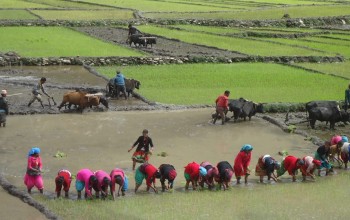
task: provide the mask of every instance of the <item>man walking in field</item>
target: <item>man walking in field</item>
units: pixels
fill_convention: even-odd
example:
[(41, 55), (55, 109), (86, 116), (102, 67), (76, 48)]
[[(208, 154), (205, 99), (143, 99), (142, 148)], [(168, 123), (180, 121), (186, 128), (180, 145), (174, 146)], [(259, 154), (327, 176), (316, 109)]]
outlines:
[(225, 123), (226, 117), (226, 115), (228, 111), (228, 98), (230, 94), (230, 91), (226, 90), (223, 95), (221, 95), (215, 100), (216, 106), (216, 113), (213, 122), (214, 125), (219, 116), (220, 116), (222, 121), (222, 125), (226, 124)]
[(43, 84), (46, 82), (46, 78), (44, 77), (42, 77), (39, 82), (32, 90), (32, 98), (28, 104), (28, 108), (36, 99), (39, 103), (40, 101), (41, 106), (44, 108), (42, 101), (40, 90), (49, 98), (51, 98), (51, 96), (47, 93), (46, 92)]

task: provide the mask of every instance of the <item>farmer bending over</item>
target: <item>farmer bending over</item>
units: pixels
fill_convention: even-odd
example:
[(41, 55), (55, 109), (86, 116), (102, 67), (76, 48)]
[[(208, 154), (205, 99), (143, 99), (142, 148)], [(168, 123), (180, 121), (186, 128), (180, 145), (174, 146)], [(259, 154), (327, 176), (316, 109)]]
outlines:
[(40, 95), (40, 90), (49, 98), (51, 98), (51, 96), (47, 93), (46, 92), (43, 84), (46, 82), (46, 78), (44, 77), (42, 77), (39, 82), (32, 90), (32, 98), (28, 104), (28, 108), (35, 100), (38, 100), (43, 108), (44, 108), (44, 106), (42, 102), (41, 93)]

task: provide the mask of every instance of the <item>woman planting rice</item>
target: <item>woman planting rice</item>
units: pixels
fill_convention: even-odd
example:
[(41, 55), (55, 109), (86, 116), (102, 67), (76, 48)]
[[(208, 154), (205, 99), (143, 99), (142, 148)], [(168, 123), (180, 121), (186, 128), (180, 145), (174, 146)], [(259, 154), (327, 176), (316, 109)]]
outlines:
[[(146, 162), (138, 167), (136, 170), (135, 177), (135, 184), (136, 182), (135, 190), (135, 194), (141, 185), (143, 181), (143, 179), (146, 179), (147, 189), (147, 193), (151, 187), (153, 189), (155, 193), (159, 193), (158, 192), (155, 185), (155, 180), (156, 178), (160, 178), (160, 174), (156, 167)], [(153, 183), (153, 187), (152, 185)]]
[(99, 171), (96, 171), (94, 175), (95, 175), (97, 179), (97, 183), (93, 185), (93, 187), (96, 193), (96, 198), (99, 198), (99, 194), (101, 191), (101, 195), (103, 199), (107, 197), (108, 193), (108, 188), (111, 182), (111, 178), (109, 174), (102, 170), (97, 170)]
[(67, 170), (63, 169), (59, 171), (56, 178), (55, 179), (55, 183), (56, 187), (55, 192), (56, 190), (57, 198), (60, 198), (62, 187), (65, 192), (65, 197), (67, 198), (69, 197), (69, 193), (70, 185), (72, 180), (72, 176), (70, 172)]
[(303, 181), (306, 181), (306, 177), (309, 176), (314, 180), (314, 175), (313, 173), (315, 169), (321, 166), (321, 161), (317, 160), (310, 156), (305, 156), (302, 160), (304, 161), (304, 165), (302, 165), (300, 169), (302, 173), (303, 179)]
[(31, 189), (35, 186), (41, 192), (39, 193), (43, 193), (43, 187), (44, 189), (43, 180), (41, 174), (42, 164), (40, 155), (40, 148), (36, 147), (34, 147), (29, 151), (28, 155), (28, 159), (27, 168), (26, 174), (24, 178), (24, 182), (27, 187), (28, 193), (31, 193)]
[(255, 175), (260, 177), (260, 183), (263, 183), (263, 179), (265, 175), (266, 177), (267, 175), (269, 182), (271, 178), (276, 182), (277, 182), (277, 178), (274, 172), (274, 171), (279, 169), (280, 167), (280, 163), (278, 162), (273, 158), (269, 155), (266, 155), (259, 157), (258, 162), (256, 166), (255, 173)]
[(237, 181), (237, 184), (240, 184), (240, 180), (243, 175), (245, 178), (245, 182), (247, 185), (248, 181), (248, 177), (250, 174), (249, 166), (251, 159), (253, 147), (251, 145), (247, 144), (245, 144), (237, 155), (234, 161), (234, 167), (233, 167)]
[(193, 190), (196, 190), (200, 176), (204, 177), (205, 176), (207, 175), (207, 172), (205, 168), (200, 166), (198, 163), (194, 162), (190, 163), (183, 168), (185, 168), (184, 172), (184, 176), (186, 180), (185, 190), (186, 189), (187, 191), (189, 187), (189, 183), (191, 182)]
[[(166, 188), (168, 190), (173, 188), (174, 181), (177, 175), (177, 173), (174, 167), (175, 166), (173, 166), (169, 164), (161, 164), (159, 168), (160, 176), (160, 180), (162, 187), (162, 192), (164, 192)], [(168, 184), (166, 187), (165, 182), (167, 180), (168, 180)]]
[(322, 164), (318, 169), (318, 174), (320, 177), (321, 171), (324, 167), (326, 170), (326, 176), (330, 172), (332, 168), (331, 165), (328, 160), (328, 156), (330, 153), (330, 148), (331, 144), (329, 141), (325, 141), (324, 145), (320, 146), (315, 153), (315, 159), (320, 160)]
[(110, 191), (114, 201), (115, 197), (115, 184), (118, 184), (119, 186), (119, 187), (117, 195), (119, 198), (120, 194), (120, 190), (122, 192), (122, 196), (125, 196), (125, 193), (128, 189), (128, 179), (123, 170), (118, 168), (116, 168), (112, 170), (110, 174), (111, 180), (111, 182)]
[(211, 165), (211, 163), (207, 162), (202, 162), (200, 165), (200, 166), (205, 168), (207, 172), (207, 175), (201, 178), (199, 185), (203, 188), (204, 188), (204, 184), (207, 184), (208, 188), (211, 189), (214, 187), (214, 178), (218, 178), (219, 176), (219, 172), (217, 167)]
[(277, 172), (277, 177), (282, 176), (287, 170), (290, 176), (291, 174), (292, 178), (292, 181), (295, 182), (296, 180), (296, 178), (297, 170), (301, 168), (301, 166), (303, 166), (305, 162), (301, 159), (294, 156), (288, 155), (290, 156), (286, 156), (284, 160), (282, 161), (280, 169)]
[(77, 173), (76, 180), (76, 189), (78, 193), (78, 199), (81, 199), (81, 192), (85, 187), (85, 193), (84, 198), (88, 198), (92, 199), (92, 186), (95, 184), (97, 184), (97, 179), (93, 172), (91, 170), (87, 169), (82, 169)]

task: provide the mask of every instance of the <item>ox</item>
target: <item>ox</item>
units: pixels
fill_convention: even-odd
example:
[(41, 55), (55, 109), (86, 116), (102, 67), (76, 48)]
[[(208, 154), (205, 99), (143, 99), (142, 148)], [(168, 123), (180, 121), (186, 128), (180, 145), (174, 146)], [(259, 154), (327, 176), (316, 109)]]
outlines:
[(308, 113), (308, 118), (310, 122), (311, 129), (315, 129), (315, 124), (317, 120), (319, 121), (323, 121), (330, 122), (330, 129), (334, 129), (335, 128), (335, 124), (336, 122), (340, 122), (347, 123), (350, 119), (349, 113), (345, 111), (340, 109), (338, 102), (334, 101), (313, 101), (306, 103), (306, 109)]
[(67, 102), (69, 106), (73, 104), (79, 106), (80, 111), (84, 111), (82, 110), (87, 107), (98, 106), (101, 102), (107, 109), (108, 107), (108, 102), (106, 98), (98, 95), (101, 95), (99, 94), (89, 94), (85, 92), (79, 91), (75, 91), (73, 92), (69, 92), (65, 94), (64, 93), (63, 99), (61, 103), (58, 107), (59, 111)]
[(263, 113), (263, 104), (259, 103), (255, 103), (251, 101), (249, 101), (243, 98), (241, 98), (236, 100), (234, 99), (230, 99), (229, 102), (229, 111), (233, 112), (234, 121), (235, 123), (238, 119), (239, 118), (244, 118), (244, 122), (246, 119), (247, 116), (251, 121), (251, 117), (255, 115), (257, 113)]
[[(140, 81), (133, 79), (125, 79), (125, 84), (126, 92), (128, 93), (128, 97), (131, 95), (129, 94), (133, 94), (133, 90), (136, 88), (137, 89), (139, 89), (141, 84)], [(116, 88), (114, 82), (115, 78), (111, 78), (113, 79), (110, 79), (106, 86), (107, 91), (109, 96), (113, 97), (117, 95), (116, 92)]]

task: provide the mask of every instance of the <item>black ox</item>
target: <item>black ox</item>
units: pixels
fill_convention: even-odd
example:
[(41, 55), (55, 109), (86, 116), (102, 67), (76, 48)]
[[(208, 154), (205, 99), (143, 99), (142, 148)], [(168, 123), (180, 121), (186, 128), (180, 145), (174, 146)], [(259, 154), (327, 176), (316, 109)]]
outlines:
[[(136, 88), (137, 89), (139, 89), (141, 84), (140, 81), (133, 79), (125, 79), (125, 84), (126, 92), (128, 93), (128, 97), (131, 95), (129, 94), (133, 94), (133, 90)], [(111, 97), (115, 97), (117, 95), (116, 92), (116, 88), (114, 83), (115, 79), (116, 78), (111, 78), (113, 79), (110, 79), (106, 86), (107, 91), (107, 95)]]
[(345, 123), (349, 122), (350, 118), (349, 113), (345, 111), (340, 109), (338, 102), (334, 101), (313, 101), (306, 103), (306, 110), (308, 113), (308, 120), (310, 121), (310, 125), (312, 129), (315, 129), (315, 124), (317, 120), (324, 122), (322, 121), (330, 122), (330, 129), (334, 129), (335, 127), (335, 123), (339, 122), (343, 122)]
[(247, 116), (251, 121), (251, 117), (255, 115), (257, 113), (263, 113), (263, 104), (261, 103), (255, 103), (251, 101), (249, 101), (243, 98), (239, 98), (241, 99), (230, 99), (229, 102), (229, 111), (233, 112), (234, 123), (235, 122), (239, 119), (237, 118), (243, 118), (245, 122)]

